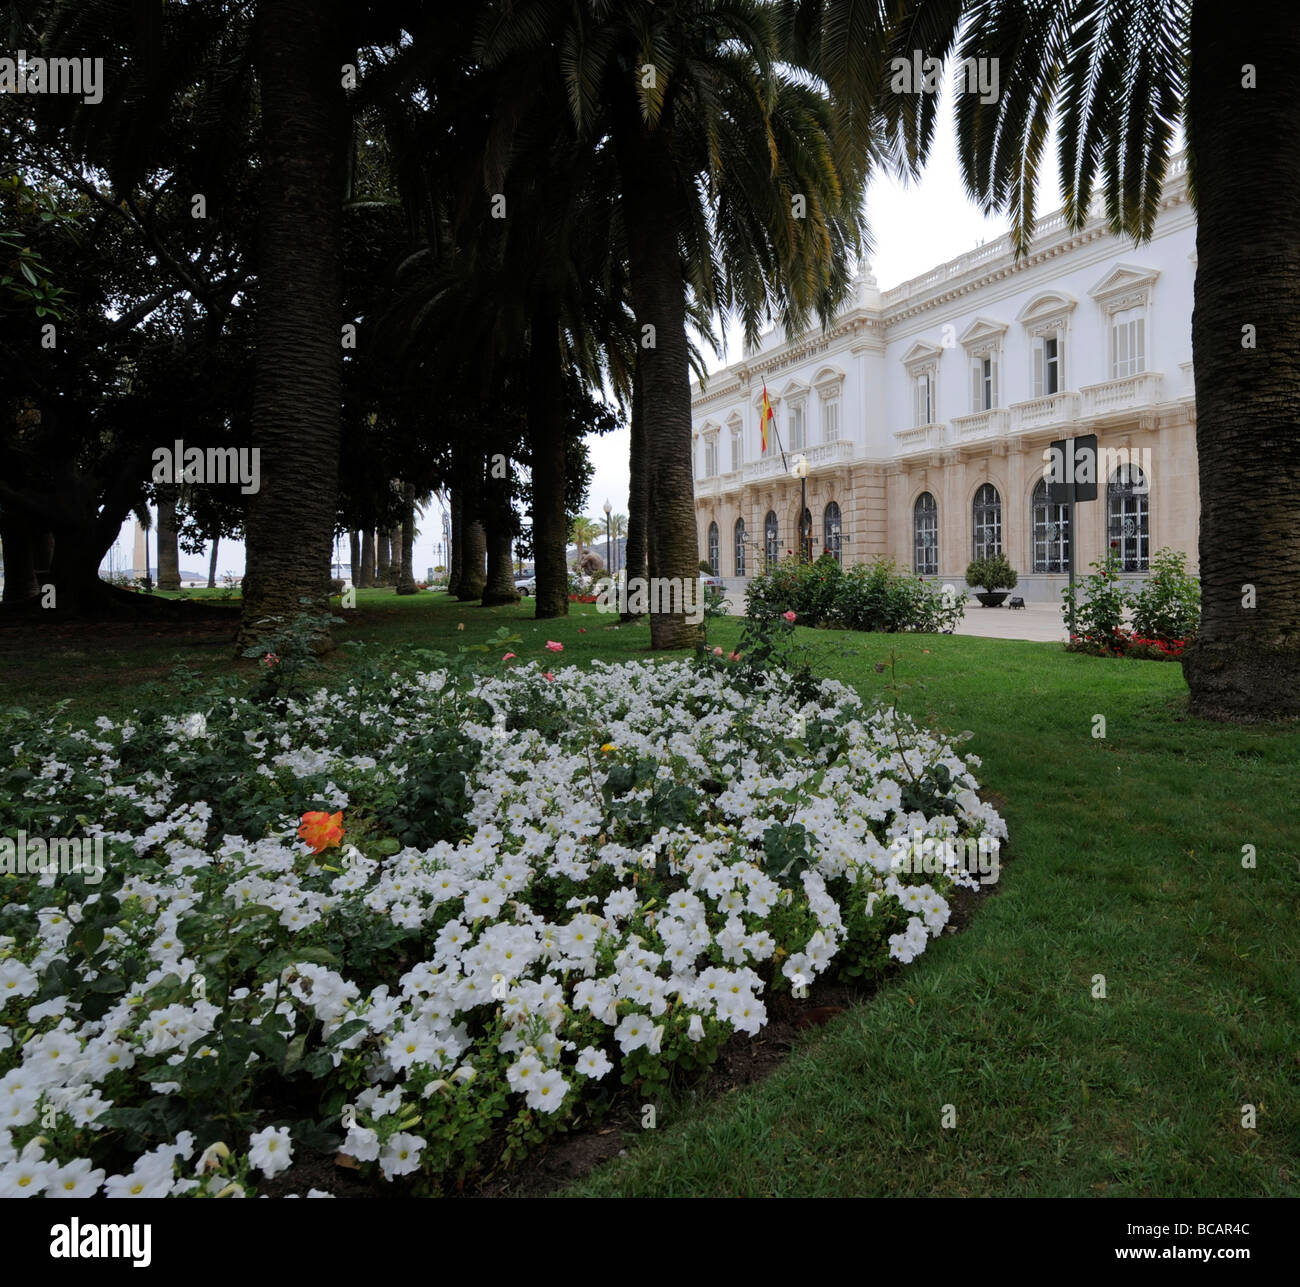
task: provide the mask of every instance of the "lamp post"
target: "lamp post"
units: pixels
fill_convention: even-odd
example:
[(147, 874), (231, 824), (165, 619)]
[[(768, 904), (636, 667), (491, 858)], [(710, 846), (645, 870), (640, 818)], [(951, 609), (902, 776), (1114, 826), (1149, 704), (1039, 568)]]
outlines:
[(801, 489), (801, 499), (799, 519), (800, 547), (800, 561), (809, 561), (808, 541), (811, 535), (807, 531), (806, 512), (806, 480), (809, 470), (808, 463), (805, 456), (801, 454), (794, 458), (791, 468), (791, 475), (800, 479)]
[(607, 534), (607, 547), (606, 568), (608, 573), (612, 576), (611, 565), (611, 506), (610, 501), (606, 499), (603, 506), (603, 510), (606, 518)]

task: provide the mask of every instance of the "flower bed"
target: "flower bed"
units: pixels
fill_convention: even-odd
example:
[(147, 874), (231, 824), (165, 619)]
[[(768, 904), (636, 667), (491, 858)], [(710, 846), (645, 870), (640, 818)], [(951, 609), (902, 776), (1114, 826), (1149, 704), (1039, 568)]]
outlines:
[(952, 888), (977, 883), (950, 860), (932, 875), (896, 871), (890, 845), (904, 837), (1006, 836), (1001, 818), (975, 795), (975, 759), (829, 680), (811, 689), (685, 661), (557, 670), (548, 682), (532, 662), (468, 680), (443, 670), (394, 676), (372, 667), (343, 688), (263, 703), (216, 697), (188, 718), (150, 715), (55, 733), (33, 718), (0, 725), (10, 766), (1, 778), (0, 834), (91, 835), (104, 843), (102, 874), (7, 874), (0, 937), (0, 1195), (216, 1196), (251, 1193), (308, 1151), (341, 1149), (358, 1166), (421, 1194), (522, 1154), (548, 1134), (600, 1110), (621, 1083), (649, 1096), (672, 1072), (705, 1069), (728, 1036), (763, 1028), (767, 996), (828, 974), (861, 978), (913, 959), (946, 925)]

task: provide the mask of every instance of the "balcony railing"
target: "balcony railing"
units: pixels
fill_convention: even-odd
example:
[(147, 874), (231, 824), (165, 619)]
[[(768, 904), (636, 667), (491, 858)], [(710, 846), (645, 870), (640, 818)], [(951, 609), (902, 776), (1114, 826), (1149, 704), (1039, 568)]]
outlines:
[(955, 418), (951, 421), (956, 440), (960, 442), (989, 437), (1003, 436), (1008, 432), (1010, 421), (1010, 414), (1007, 408), (995, 408)]
[(1102, 383), (1084, 386), (1080, 390), (1082, 397), (1082, 415), (1087, 416), (1097, 416), (1119, 411), (1153, 405), (1162, 400), (1163, 373), (1146, 371)]
[(1057, 425), (1069, 425), (1077, 419), (1080, 399), (1079, 392), (1060, 392), (1053, 394), (1012, 404), (1008, 409), (1011, 414), (1011, 426), (1013, 430), (1029, 430)]
[(943, 446), (946, 438), (947, 425), (941, 421), (896, 431), (893, 435), (901, 451), (909, 451)]

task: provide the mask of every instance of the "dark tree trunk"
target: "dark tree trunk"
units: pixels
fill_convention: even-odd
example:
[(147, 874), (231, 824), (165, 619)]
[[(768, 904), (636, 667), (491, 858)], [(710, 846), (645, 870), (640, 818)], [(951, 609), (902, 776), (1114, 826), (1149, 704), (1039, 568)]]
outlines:
[(373, 529), (368, 529), (362, 532), (362, 545), (360, 565), (360, 578), (357, 584), (360, 588), (371, 588), (375, 583), (375, 561), (376, 534)]
[[(1245, 22), (1239, 5), (1223, 0), (1198, 0), (1192, 10), (1189, 133), (1197, 197), (1197, 264), (1192, 325), (1201, 514), (1199, 540), (1202, 615), (1199, 633), (1183, 661), (1192, 714), (1213, 719), (1249, 719), (1300, 716), (1300, 529), (1292, 519), (1300, 478), (1300, 288), (1300, 25), (1289, 6), (1255, 7)], [(1257, 87), (1241, 87), (1246, 63), (1257, 69)], [(1243, 347), (1243, 327), (1254, 326), (1256, 348)]]
[(35, 562), (35, 536), (22, 516), (11, 513), (0, 519), (0, 541), (3, 545), (5, 579), (3, 595), (3, 602), (10, 604), (33, 598), (39, 591)]
[(208, 588), (215, 588), (216, 584), (216, 575), (220, 535), (212, 537), (212, 546), (209, 563)]
[(388, 534), (388, 541), (390, 562), (389, 567), (389, 583), (395, 587), (400, 581), (401, 573), (401, 554), (402, 542), (401, 527), (399, 523), (390, 528)]
[(361, 554), (361, 533), (355, 529), (349, 532), (350, 550), (350, 579), (354, 587), (359, 585), (358, 579), (360, 574)]
[(535, 616), (538, 620), (567, 616), (569, 583), (565, 559), (568, 531), (566, 508), (566, 444), (561, 412), (562, 374), (558, 319), (553, 306), (538, 306), (531, 319), (527, 393), (528, 428), (532, 457), (533, 518), (532, 533), (536, 585)]
[(390, 535), (387, 530), (380, 530), (378, 534), (376, 559), (375, 582), (376, 586), (386, 586), (391, 584), (391, 562)]
[(341, 211), (349, 130), (348, 109), (339, 74), (346, 50), (339, 31), (341, 8), (302, 0), (264, 0), (257, 7), (257, 57), (262, 123), (255, 380), (252, 418), (254, 447), (261, 451), (261, 487), (250, 499), (246, 521), (247, 565), (239, 642), (241, 649), (259, 641), (277, 627), (268, 618), (291, 620), (307, 609), (320, 617), (320, 643), (327, 647), (329, 599), (341, 431)]
[(413, 556), (415, 533), (415, 489), (413, 484), (405, 483), (402, 489), (402, 520), (400, 532), (400, 569), (397, 581), (397, 594), (416, 594), (417, 589), (413, 572)]
[(168, 591), (180, 590), (179, 557), (177, 538), (177, 490), (174, 486), (160, 485), (157, 490), (158, 519), (157, 524), (158, 558), (158, 589)]
[(454, 596), (458, 594), (463, 562), (463, 510), (460, 487), (459, 482), (451, 489), (450, 500), (450, 548), (448, 552), (448, 593)]
[(463, 552), (456, 596), (460, 601), (481, 600), (486, 584), (486, 533), (482, 517), (484, 459), (479, 455), (470, 452), (462, 476), (461, 498), (462, 503)]
[(486, 582), (482, 597), (483, 607), (518, 602), (521, 597), (516, 589), (512, 556), (512, 516), (506, 482), (489, 478), (485, 484), (484, 521), (486, 528), (487, 570)]
[[(630, 423), (629, 488), (629, 504), (627, 537), (625, 549), (625, 582), (628, 587), (629, 600), (635, 581), (645, 579), (647, 556), (647, 506), (648, 486), (646, 474), (646, 451), (643, 383), (641, 375), (641, 350), (639, 344), (634, 368)], [(623, 612), (622, 620), (639, 620), (640, 613)]]
[[(699, 559), (693, 496), (692, 437), (685, 290), (678, 241), (673, 166), (665, 143), (658, 134), (647, 135), (636, 113), (632, 113), (618, 132), (620, 169), (624, 187), (622, 207), (628, 239), (629, 273), (640, 353), (638, 384), (643, 386), (644, 412), (656, 428), (646, 438), (648, 538), (648, 570), (652, 587), (675, 584), (695, 598)], [(651, 612), (651, 646), (657, 650), (693, 647), (701, 637), (700, 628), (680, 612)], [(654, 327), (648, 343), (642, 338), (645, 326)]]

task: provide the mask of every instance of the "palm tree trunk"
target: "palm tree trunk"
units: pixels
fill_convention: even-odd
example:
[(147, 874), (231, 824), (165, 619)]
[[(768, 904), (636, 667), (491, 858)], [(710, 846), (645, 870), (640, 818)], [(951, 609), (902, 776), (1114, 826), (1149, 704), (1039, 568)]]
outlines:
[(338, 72), (346, 52), (339, 35), (340, 9), (306, 0), (263, 0), (257, 8), (257, 56), (262, 117), (261, 202), (258, 230), (257, 333), (252, 421), (254, 447), (260, 451), (261, 487), (250, 499), (246, 523), (248, 556), (239, 644), (242, 650), (275, 628), (266, 618), (293, 619), (303, 611), (302, 599), (320, 619), (319, 642), (327, 647), (330, 580), (341, 432), (341, 213), (349, 114)]
[[(1242, 22), (1240, 6), (1225, 0), (1198, 0), (1192, 10), (1189, 140), (1194, 157), (1197, 198), (1197, 263), (1192, 324), (1201, 514), (1199, 545), (1202, 610), (1200, 632), (1183, 659), (1192, 715), (1216, 719), (1250, 719), (1300, 715), (1300, 528), (1288, 518), (1300, 485), (1300, 357), (1294, 340), (1300, 329), (1300, 100), (1300, 24), (1284, 5), (1252, 9), (1250, 22)], [(1257, 87), (1241, 88), (1244, 65), (1258, 66)], [(1242, 347), (1245, 325), (1253, 326), (1256, 347)]]
[(375, 564), (376, 534), (374, 529), (368, 529), (362, 532), (362, 546), (360, 568), (360, 578), (357, 584), (359, 588), (372, 588), (375, 583)]
[(482, 518), (484, 461), (481, 455), (469, 450), (462, 475), (461, 502), (461, 520), (463, 535), (460, 574), (456, 596), (461, 601), (481, 600), (486, 584), (486, 532)]
[(413, 553), (415, 533), (415, 488), (413, 483), (405, 483), (402, 489), (402, 521), (400, 531), (400, 566), (397, 581), (397, 594), (412, 595), (417, 592), (413, 570)]
[[(654, 432), (646, 434), (647, 508), (649, 519), (648, 563), (651, 586), (679, 585), (683, 595), (695, 593), (699, 554), (694, 510), (690, 395), (685, 293), (674, 212), (675, 183), (666, 145), (658, 135), (645, 135), (638, 119), (634, 128), (621, 131), (620, 168), (624, 186), (623, 209), (629, 249), (629, 272), (638, 336), (647, 325), (653, 327), (651, 345), (640, 348), (638, 384), (643, 385), (645, 416), (653, 420)], [(692, 648), (700, 637), (700, 627), (687, 621), (685, 612), (651, 611), (651, 639), (654, 650)], [(673, 606), (652, 595), (652, 608)]]
[(527, 395), (528, 429), (532, 454), (533, 516), (532, 533), (536, 583), (535, 618), (546, 619), (568, 616), (568, 582), (565, 560), (568, 532), (566, 517), (566, 446), (560, 406), (562, 375), (558, 319), (553, 305), (538, 305), (531, 318)]
[[(625, 582), (628, 587), (629, 602), (634, 580), (644, 580), (646, 573), (647, 496), (645, 423), (641, 349), (638, 345), (634, 368), (630, 423), (629, 486), (629, 506), (627, 540), (625, 548)], [(620, 619), (628, 621), (639, 619), (641, 613), (623, 612)]]
[(460, 486), (458, 484), (452, 488), (450, 496), (450, 548), (448, 552), (448, 593), (455, 596), (458, 592), (463, 563), (463, 507), (461, 501)]
[(361, 532), (352, 529), (349, 533), (350, 551), (350, 580), (355, 588), (358, 584), (358, 579), (360, 572), (361, 548)]
[(35, 597), (40, 591), (36, 573), (36, 533), (32, 531), (28, 520), (22, 515), (11, 513), (0, 519), (0, 542), (3, 546), (5, 575), (3, 602), (10, 604)]
[(208, 588), (216, 588), (216, 574), (220, 537), (219, 534), (212, 538), (212, 546), (209, 563)]
[(481, 601), (484, 607), (519, 602), (520, 596), (516, 589), (512, 558), (513, 518), (506, 480), (493, 478), (490, 473), (484, 484), (483, 519), (486, 527), (487, 575)]
[(176, 591), (180, 590), (179, 557), (177, 538), (177, 489), (173, 486), (159, 485), (157, 489), (158, 520), (157, 525), (158, 555), (158, 586), (159, 590)]
[(388, 531), (382, 529), (378, 531), (376, 560), (375, 581), (376, 586), (386, 586), (391, 584), (391, 562), (390, 535)]

